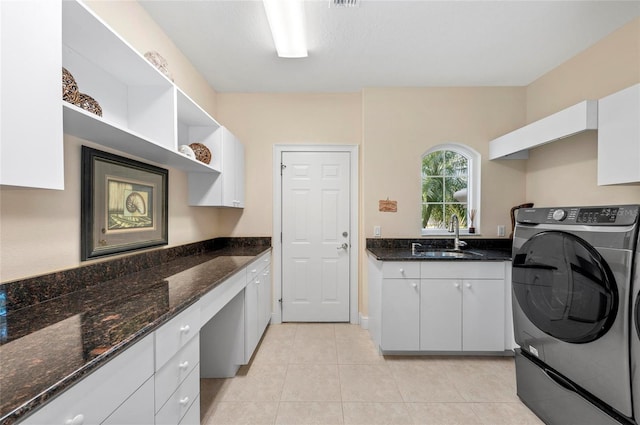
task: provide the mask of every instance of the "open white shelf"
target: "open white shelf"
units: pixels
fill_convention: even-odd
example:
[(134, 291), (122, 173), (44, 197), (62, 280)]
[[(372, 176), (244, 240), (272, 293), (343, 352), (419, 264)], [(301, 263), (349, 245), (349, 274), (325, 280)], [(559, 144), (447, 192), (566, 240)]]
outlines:
[(69, 103), (63, 102), (63, 116), (65, 133), (100, 144), (104, 146), (164, 165), (190, 172), (196, 172), (219, 173), (219, 170), (201, 162), (190, 158), (178, 152), (156, 143), (130, 131), (122, 128)]
[(179, 146), (197, 141), (209, 146), (207, 139), (221, 126), (194, 102), (81, 2), (75, 1), (62, 1), (62, 64), (74, 76), (80, 92), (85, 93), (94, 98), (102, 107), (102, 117), (63, 101), (64, 121), (64, 132), (141, 158), (188, 172), (219, 174), (220, 169), (187, 157), (179, 152)]
[(528, 150), (587, 130), (596, 130), (598, 126), (598, 100), (586, 100), (577, 104), (490, 141), (489, 156), (491, 160), (498, 159), (526, 159), (528, 155)]

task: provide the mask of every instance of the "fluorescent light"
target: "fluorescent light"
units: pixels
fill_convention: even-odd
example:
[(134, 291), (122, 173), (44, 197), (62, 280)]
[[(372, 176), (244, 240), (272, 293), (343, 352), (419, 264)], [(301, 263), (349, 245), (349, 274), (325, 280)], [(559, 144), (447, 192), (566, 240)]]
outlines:
[(304, 4), (303, 0), (263, 0), (264, 5), (267, 17), (276, 49), (279, 57), (288, 58), (299, 58), (308, 56), (306, 42)]

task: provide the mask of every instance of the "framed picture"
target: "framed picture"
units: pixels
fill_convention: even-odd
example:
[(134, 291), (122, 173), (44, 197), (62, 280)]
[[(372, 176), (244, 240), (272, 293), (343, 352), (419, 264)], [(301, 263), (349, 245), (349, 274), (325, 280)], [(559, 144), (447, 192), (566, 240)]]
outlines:
[(81, 183), (81, 259), (86, 260), (155, 246), (168, 245), (168, 170), (84, 146), (82, 146)]

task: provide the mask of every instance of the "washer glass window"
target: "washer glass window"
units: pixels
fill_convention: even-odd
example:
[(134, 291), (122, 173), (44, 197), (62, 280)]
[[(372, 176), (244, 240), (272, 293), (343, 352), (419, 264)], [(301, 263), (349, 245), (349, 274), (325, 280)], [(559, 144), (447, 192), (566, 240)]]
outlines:
[(516, 299), (525, 314), (534, 325), (547, 334), (566, 342), (575, 343), (586, 343), (597, 339), (606, 333), (613, 324), (617, 312), (618, 294), (614, 278), (607, 264), (598, 252), (589, 244), (577, 236), (562, 232), (540, 232), (524, 243), (515, 255), (513, 261), (513, 288)]

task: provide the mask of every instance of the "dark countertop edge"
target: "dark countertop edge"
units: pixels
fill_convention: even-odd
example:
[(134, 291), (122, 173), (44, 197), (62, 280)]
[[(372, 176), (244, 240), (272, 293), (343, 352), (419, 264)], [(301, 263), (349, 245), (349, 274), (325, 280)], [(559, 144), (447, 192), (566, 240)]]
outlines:
[[(87, 363), (29, 400), (0, 418), (0, 425), (6, 425), (13, 424), (42, 407), (49, 401), (53, 399), (103, 365), (152, 332), (195, 303), (203, 296), (215, 288), (221, 283), (234, 275), (252, 261), (251, 261), (212, 283), (207, 289), (196, 295), (142, 328), (120, 343)], [(264, 246), (264, 250), (254, 255), (256, 259), (268, 251), (272, 250), (272, 246)]]
[(481, 256), (473, 257), (465, 257), (461, 258), (455, 257), (432, 257), (416, 256), (412, 255), (410, 250), (404, 249), (391, 249), (367, 248), (367, 253), (379, 261), (511, 261), (511, 253), (493, 250), (473, 249), (471, 251), (482, 254)]
[(380, 261), (511, 261), (511, 250), (512, 240), (507, 238), (482, 238), (476, 237), (460, 238), (469, 245), (462, 251), (469, 251), (483, 254), (482, 256), (462, 258), (450, 257), (429, 257), (415, 256), (411, 254), (411, 243), (421, 243), (419, 250), (441, 250), (453, 248), (453, 240), (449, 237), (425, 237), (421, 238), (366, 238), (366, 252)]

